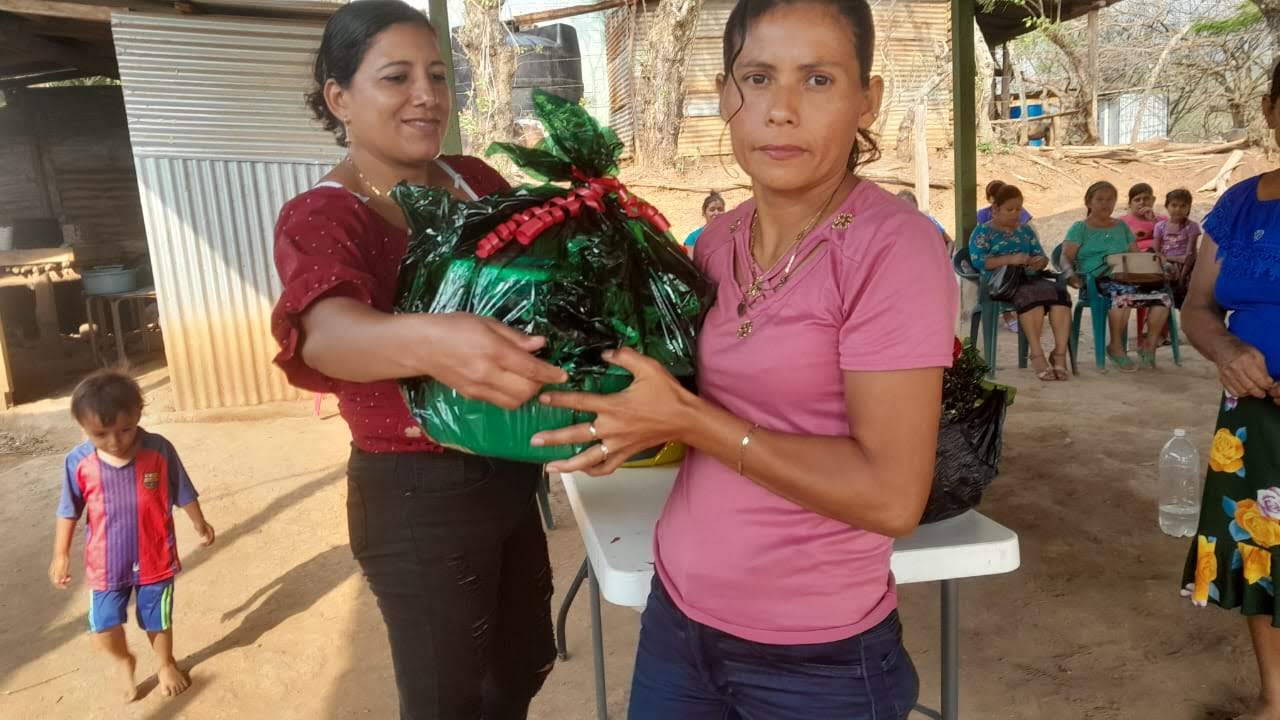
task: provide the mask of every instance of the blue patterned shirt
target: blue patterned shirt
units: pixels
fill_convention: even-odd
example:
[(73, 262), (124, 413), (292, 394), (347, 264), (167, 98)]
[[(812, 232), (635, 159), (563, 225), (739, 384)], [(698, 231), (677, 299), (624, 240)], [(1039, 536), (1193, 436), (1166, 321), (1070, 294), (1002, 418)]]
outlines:
[(993, 271), (986, 268), (986, 258), (1022, 253), (1035, 257), (1046, 255), (1033, 228), (1025, 224), (1012, 231), (1005, 231), (988, 224), (983, 224), (974, 229), (969, 242), (970, 259), (974, 268), (978, 270), (983, 278), (987, 279)]

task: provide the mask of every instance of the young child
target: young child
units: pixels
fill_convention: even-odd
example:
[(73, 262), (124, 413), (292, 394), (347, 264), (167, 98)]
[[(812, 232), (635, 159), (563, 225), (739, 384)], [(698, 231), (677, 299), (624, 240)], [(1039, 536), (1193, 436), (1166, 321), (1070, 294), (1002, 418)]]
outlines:
[(1129, 188), (1129, 212), (1120, 218), (1131, 230), (1137, 240), (1137, 247), (1144, 252), (1151, 252), (1154, 244), (1154, 228), (1157, 223), (1168, 218), (1157, 215), (1154, 211), (1155, 194), (1152, 186), (1146, 183), (1138, 183)]
[(918, 199), (913, 191), (909, 190), (902, 190), (895, 194), (899, 198), (903, 199), (922, 212), (933, 224), (937, 228), (949, 250), (952, 246), (953, 240), (944, 227), (940, 222), (925, 210), (920, 208)]
[(704, 226), (700, 227), (689, 234), (684, 242), (685, 251), (691, 255), (697, 240), (705, 228), (714, 218), (725, 212), (725, 202), (722, 196), (716, 191), (711, 191), (704, 200), (702, 207), (702, 212), (704, 219)]
[(1200, 226), (1189, 218), (1193, 200), (1192, 195), (1188, 190), (1180, 188), (1168, 193), (1164, 202), (1170, 217), (1155, 224), (1153, 249), (1156, 254), (1163, 256), (1169, 266), (1174, 295), (1175, 306), (1180, 309), (1185, 299), (1198, 248), (1198, 240), (1202, 232)]
[[(1001, 180), (996, 179), (989, 182), (985, 189), (985, 196), (988, 206), (978, 209), (976, 221), (980, 225), (985, 224), (992, 221), (994, 214), (994, 209), (995, 197), (1006, 184)], [(1024, 225), (1030, 223), (1033, 217), (1024, 207), (1021, 211), (1019, 217), (1020, 224)]]
[(57, 588), (66, 589), (70, 583), (70, 551), (76, 522), (87, 510), (85, 547), (86, 579), (91, 589), (89, 624), (96, 645), (109, 657), (125, 703), (136, 699), (135, 658), (127, 647), (124, 628), (130, 596), (136, 594), (136, 618), (146, 632), (159, 664), (159, 684), (166, 697), (179, 694), (189, 687), (189, 679), (177, 668), (173, 653), (172, 622), (174, 575), (180, 570), (171, 507), (182, 507), (206, 547), (214, 542), (215, 531), (204, 519), (195, 490), (173, 446), (161, 436), (145, 432), (138, 425), (144, 404), (141, 389), (130, 376), (108, 369), (88, 376), (73, 392), (70, 411), (89, 439), (67, 455), (49, 578)]

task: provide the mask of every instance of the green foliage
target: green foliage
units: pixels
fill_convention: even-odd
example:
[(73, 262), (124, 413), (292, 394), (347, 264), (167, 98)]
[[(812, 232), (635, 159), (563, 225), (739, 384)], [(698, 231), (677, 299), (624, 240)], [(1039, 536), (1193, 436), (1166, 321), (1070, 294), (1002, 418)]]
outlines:
[(1012, 144), (992, 141), (981, 141), (977, 143), (976, 149), (979, 153), (986, 156), (1003, 155), (1009, 155), (1013, 153), (1015, 148)]
[(1252, 2), (1246, 0), (1237, 7), (1235, 14), (1219, 20), (1212, 20), (1200, 21), (1193, 25), (1193, 31), (1198, 35), (1210, 37), (1220, 37), (1256, 27), (1264, 21), (1262, 11)]
[(984, 383), (988, 368), (982, 354), (974, 347), (965, 343), (962, 352), (955, 359), (952, 366), (944, 371), (943, 388), (943, 408), (942, 419), (944, 423), (953, 421), (962, 414), (967, 412), (977, 405), (985, 396), (988, 390)]

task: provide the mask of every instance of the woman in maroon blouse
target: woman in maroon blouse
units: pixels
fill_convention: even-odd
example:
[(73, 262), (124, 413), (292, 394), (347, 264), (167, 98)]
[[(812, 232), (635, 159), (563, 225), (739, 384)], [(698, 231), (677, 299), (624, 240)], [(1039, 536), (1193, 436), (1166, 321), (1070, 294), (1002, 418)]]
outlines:
[(387, 192), (401, 180), (444, 188), (458, 198), (474, 198), (509, 187), (496, 172), (477, 158), (438, 156), (453, 99), (434, 31), (423, 14), (398, 0), (366, 0), (339, 8), (327, 25), (315, 64), (316, 87), (307, 100), (319, 119), (349, 153), (319, 184), (282, 207), (275, 235), (275, 259), (284, 289), (273, 316), (273, 332), (282, 349), (275, 361), (298, 388), (335, 394), (354, 438), (349, 470), (347, 510), (351, 547), (376, 597), (387, 627), (403, 719), (522, 718), (555, 660), (550, 611), (551, 569), (535, 499), (540, 467), (442, 450), (412, 420), (394, 380), (428, 375), (468, 396), (512, 408), (527, 401), (545, 384), (565, 381), (564, 372), (532, 357), (545, 340), (523, 335), (492, 320), (465, 314), (392, 315), (399, 265), (407, 246), (406, 222)]

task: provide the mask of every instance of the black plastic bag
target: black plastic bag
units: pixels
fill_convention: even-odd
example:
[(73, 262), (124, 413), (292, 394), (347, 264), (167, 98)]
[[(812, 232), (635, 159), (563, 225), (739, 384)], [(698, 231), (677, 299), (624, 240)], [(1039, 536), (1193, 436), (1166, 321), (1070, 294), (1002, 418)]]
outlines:
[(984, 492), (997, 475), (1002, 449), (1002, 431), (1008, 404), (1007, 390), (997, 385), (984, 399), (969, 411), (949, 421), (944, 421), (939, 430), (933, 485), (921, 520), (922, 524), (932, 523), (959, 515), (978, 505)]

